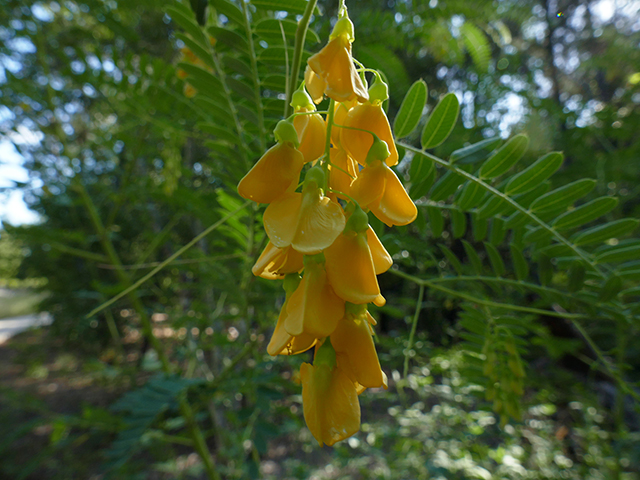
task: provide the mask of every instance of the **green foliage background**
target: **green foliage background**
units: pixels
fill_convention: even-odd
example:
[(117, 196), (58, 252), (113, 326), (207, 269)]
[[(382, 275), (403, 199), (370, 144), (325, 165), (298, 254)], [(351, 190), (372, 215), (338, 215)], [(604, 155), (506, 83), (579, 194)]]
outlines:
[[(31, 181), (16, 186), (43, 221), (37, 225), (5, 227), (10, 239), (26, 252), (19, 266), (2, 259), (3, 275), (47, 279), (42, 307), (56, 318), (47, 338), (79, 354), (118, 397), (108, 408), (93, 405), (67, 416), (43, 415), (22, 423), (3, 417), (13, 427), (0, 440), (1, 472), (11, 478), (85, 478), (94, 473), (113, 478), (639, 478), (637, 329), (639, 309), (640, 245), (637, 236), (640, 78), (638, 11), (627, 5), (605, 21), (595, 1), (445, 2), (347, 2), (356, 29), (355, 56), (369, 67), (380, 69), (390, 84), (388, 108), (403, 158), (397, 170), (419, 207), (419, 219), (410, 226), (388, 230), (373, 218), (371, 222), (399, 267), (379, 278), (388, 305), (376, 310), (379, 356), (391, 382), (390, 391), (364, 393), (362, 432), (332, 450), (319, 450), (303, 425), (299, 389), (293, 380), (302, 358), (269, 358), (264, 350), (284, 296), (277, 284), (252, 277), (250, 269), (265, 244), (260, 208), (243, 202), (234, 191), (237, 182), (273, 141), (271, 130), (284, 113), (297, 22), (308, 6), (305, 0), (154, 2), (77, 1), (39, 2), (0, 1), (1, 132), (23, 155)], [(302, 62), (327, 39), (337, 4), (318, 1), (302, 53)], [(21, 440), (42, 424), (54, 425), (46, 450), (27, 466), (12, 460)], [(76, 449), (92, 451), (85, 464), (59, 454)], [(23, 409), (20, 399), (4, 391), (4, 403)], [(198, 60), (180, 53), (187, 46)]]

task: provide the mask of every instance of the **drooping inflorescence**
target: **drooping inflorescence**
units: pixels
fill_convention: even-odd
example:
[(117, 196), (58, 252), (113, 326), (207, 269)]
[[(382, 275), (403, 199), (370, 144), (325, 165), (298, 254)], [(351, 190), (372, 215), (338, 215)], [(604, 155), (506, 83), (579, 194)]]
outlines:
[[(369, 224), (368, 211), (389, 226), (410, 224), (416, 217), (418, 211), (391, 167), (398, 163), (398, 155), (382, 102), (388, 98), (388, 89), (376, 71), (374, 83), (367, 90), (364, 72), (369, 70), (354, 62), (351, 51), (355, 30), (343, 7), (328, 43), (320, 52), (309, 58), (305, 81), (292, 97), (293, 116), (279, 122), (274, 132), (277, 143), (266, 152), (238, 184), (240, 196), (268, 205), (262, 218), (269, 242), (254, 266), (253, 274), (268, 279), (283, 279), (285, 300), (267, 350), (270, 355), (293, 355), (316, 347), (313, 364), (303, 363), (300, 370), (304, 417), (311, 432), (320, 444), (331, 445), (354, 434), (360, 427), (360, 409), (358, 395), (368, 388), (387, 387), (387, 379), (380, 366), (372, 336), (375, 321), (368, 311), (367, 304), (384, 305), (376, 276), (391, 268), (392, 259)], [(326, 96), (331, 100), (324, 120), (314, 106)]]

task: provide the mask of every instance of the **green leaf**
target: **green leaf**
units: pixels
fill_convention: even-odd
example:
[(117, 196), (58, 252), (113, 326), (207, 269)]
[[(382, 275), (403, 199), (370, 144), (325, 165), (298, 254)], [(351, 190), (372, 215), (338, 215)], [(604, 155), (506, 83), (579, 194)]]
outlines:
[(533, 189), (546, 180), (558, 170), (562, 164), (563, 160), (563, 153), (556, 152), (552, 152), (538, 159), (535, 163), (516, 175), (510, 180), (505, 189), (505, 193), (510, 196), (527, 192)]
[(502, 147), (493, 154), (482, 166), (479, 173), (480, 178), (487, 179), (494, 178), (508, 171), (524, 154), (528, 146), (529, 140), (525, 135), (520, 134), (512, 138)]
[(444, 225), (444, 219), (441, 211), (439, 208), (430, 206), (426, 208), (433, 237), (438, 238), (440, 237), (443, 231)]
[(622, 289), (623, 285), (622, 279), (615, 275), (608, 278), (598, 296), (599, 300), (605, 302), (609, 301), (613, 299), (619, 294)]
[(264, 77), (261, 82), (261, 86), (268, 89), (280, 92), (285, 92), (286, 79), (285, 75), (277, 74), (273, 74)]
[(205, 132), (213, 135), (217, 137), (228, 141), (233, 144), (239, 144), (240, 140), (237, 135), (233, 132), (221, 126), (217, 123), (213, 124), (205, 123), (200, 123), (195, 126)]
[(293, 14), (303, 14), (306, 8), (308, 2), (305, 0), (251, 0), (251, 3), (258, 8), (273, 11), (286, 11)]
[(232, 77), (227, 77), (227, 84), (232, 91), (246, 99), (250, 101), (256, 101), (256, 93), (254, 89), (249, 85), (243, 81)]
[(477, 206), (481, 202), (484, 197), (486, 192), (477, 182), (467, 181), (463, 187), (458, 200), (457, 203), (461, 210), (466, 211), (471, 209)]
[(221, 14), (225, 16), (230, 20), (234, 22), (239, 25), (244, 25), (244, 15), (241, 9), (232, 3), (227, 0), (209, 0), (210, 5), (216, 9), (216, 13)]
[(491, 217), (500, 213), (505, 210), (508, 205), (506, 201), (501, 197), (492, 195), (483, 205), (479, 208), (477, 213), (479, 218), (484, 219)]
[(434, 162), (424, 155), (415, 154), (411, 161), (410, 172), (411, 186), (409, 191), (411, 198), (416, 199), (426, 195), (432, 186), (435, 179), (436, 170)]
[(175, 33), (176, 38), (180, 40), (201, 60), (207, 65), (212, 68), (216, 68), (215, 67), (212, 56), (210, 52), (192, 39), (186, 35), (180, 32)]
[(174, 7), (167, 7), (166, 11), (169, 16), (188, 33), (195, 42), (199, 44), (202, 48), (206, 48), (208, 44), (208, 40), (195, 19), (195, 17), (191, 18), (186, 15), (185, 12)]
[(489, 241), (492, 245), (496, 246), (500, 245), (503, 241), (505, 237), (506, 233), (505, 223), (503, 219), (499, 217), (494, 217), (491, 222), (491, 227), (489, 235)]
[(480, 258), (477, 252), (469, 242), (462, 240), (463, 245), (468, 258), (475, 271), (477, 275), (483, 275), (483, 266)]
[(619, 200), (615, 197), (600, 197), (589, 202), (573, 210), (567, 212), (558, 217), (553, 223), (553, 227), (558, 230), (568, 229), (580, 226), (590, 222), (608, 213), (616, 207)]
[(553, 274), (553, 270), (551, 260), (549, 256), (545, 253), (541, 252), (538, 256), (538, 274), (539, 280), (541, 285), (546, 286), (550, 284)]
[(549, 231), (541, 227), (537, 227), (530, 230), (525, 234), (523, 240), (527, 243), (532, 243), (552, 237), (552, 232)]
[(488, 255), (495, 276), (500, 277), (505, 273), (505, 268), (504, 263), (497, 249), (491, 244), (487, 242), (483, 242)]
[(407, 136), (417, 127), (426, 103), (428, 90), (427, 84), (421, 79), (413, 84), (405, 96), (394, 122), (393, 128), (396, 138), (402, 138)]
[(464, 181), (464, 177), (452, 171), (448, 171), (436, 182), (429, 196), (431, 200), (435, 202), (447, 199), (450, 196), (456, 192), (458, 188)]
[(178, 63), (178, 67), (185, 71), (190, 77), (195, 78), (201, 81), (203, 85), (208, 85), (210, 89), (219, 91), (223, 89), (223, 85), (219, 79), (207, 70), (189, 63), (183, 62)]
[(467, 223), (466, 216), (464, 213), (454, 209), (455, 210), (450, 210), (451, 219), (452, 223), (453, 237), (457, 239), (465, 235)]
[(586, 270), (584, 264), (580, 260), (576, 260), (572, 262), (572, 263), (568, 271), (568, 283), (567, 287), (570, 292), (576, 292), (582, 289), (586, 275)]
[(539, 215), (552, 213), (566, 208), (578, 199), (586, 195), (595, 187), (596, 181), (592, 179), (581, 179), (564, 186), (545, 194), (537, 199), (530, 205), (529, 210)]
[(455, 94), (449, 93), (442, 98), (430, 116), (423, 130), (421, 138), (422, 149), (429, 149), (434, 148), (443, 143), (452, 131), (456, 123), (459, 111), (459, 103)]
[(513, 244), (510, 244), (511, 255), (517, 279), (521, 281), (526, 280), (529, 274), (529, 268), (528, 263), (519, 247)]
[(596, 258), (596, 262), (600, 263), (604, 263), (619, 262), (631, 260), (640, 259), (640, 245), (632, 245), (630, 246), (622, 246), (622, 248), (614, 248), (603, 253)]
[(214, 38), (216, 39), (216, 48), (220, 48), (218, 44), (222, 44), (236, 51), (243, 53), (247, 53), (250, 51), (248, 42), (245, 36), (227, 28), (212, 26), (207, 29), (208, 33)]
[(472, 59), (479, 71), (484, 72), (488, 71), (488, 67), (491, 56), (491, 52), (488, 41), (484, 33), (472, 23), (465, 22), (460, 29), (466, 47), (470, 54)]
[(450, 157), (450, 163), (467, 164), (473, 164), (486, 159), (491, 152), (501, 143), (501, 137), (493, 137), (462, 148), (454, 151)]
[(472, 229), (474, 240), (478, 242), (483, 241), (487, 234), (488, 230), (488, 221), (485, 219), (479, 218), (477, 214), (472, 214)]
[[(257, 35), (270, 42), (282, 42), (282, 30), (284, 30), (285, 36), (290, 39), (295, 36), (297, 28), (297, 22), (289, 19), (285, 19), (263, 18), (254, 25), (254, 31)], [(312, 43), (318, 43), (320, 39), (315, 31), (311, 29), (307, 29), (307, 39)]]
[(578, 246), (602, 242), (612, 238), (617, 238), (631, 232), (637, 228), (640, 221), (636, 219), (632, 219), (628, 218), (615, 221), (589, 229), (572, 237), (572, 242)]
[(461, 263), (454, 253), (447, 247), (439, 243), (439, 247), (443, 253), (459, 275), (463, 275), (463, 269)]

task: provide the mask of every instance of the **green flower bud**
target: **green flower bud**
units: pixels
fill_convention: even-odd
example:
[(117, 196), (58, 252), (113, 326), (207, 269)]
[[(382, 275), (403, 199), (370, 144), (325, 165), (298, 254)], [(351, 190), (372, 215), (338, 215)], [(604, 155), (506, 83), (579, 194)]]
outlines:
[(290, 119), (285, 119), (280, 121), (279, 121), (274, 130), (274, 135), (277, 142), (282, 143), (292, 143), (297, 149), (299, 146), (299, 141), (297, 133), (293, 124)]
[(329, 337), (326, 337), (324, 342), (320, 348), (316, 351), (314, 359), (314, 366), (326, 365), (333, 370), (336, 364), (336, 354)]
[(301, 276), (297, 273), (293, 273), (291, 274), (287, 274), (284, 279), (283, 283), (283, 287), (287, 295), (292, 294), (297, 288), (301, 280)]
[(355, 39), (354, 32), (354, 28), (353, 24), (345, 12), (345, 16), (339, 18), (334, 27), (330, 36), (330, 40), (334, 40), (333, 39), (343, 35), (347, 36), (348, 40), (352, 43)]
[(293, 93), (292, 98), (290, 105), (296, 111), (303, 109), (315, 110), (315, 105), (312, 99), (306, 90), (303, 82), (300, 87)]
[(368, 90), (370, 103), (374, 104), (378, 104), (388, 99), (389, 97), (388, 89), (388, 85), (384, 82), (378, 72), (376, 72), (375, 77), (375, 81)]
[(322, 188), (325, 183), (325, 174), (323, 170), (320, 166), (316, 166), (311, 168), (306, 172), (305, 177), (305, 188), (309, 184), (314, 183), (318, 188)]
[(364, 232), (368, 229), (369, 225), (368, 220), (368, 215), (364, 212), (360, 206), (356, 205), (356, 208), (347, 221), (344, 231), (345, 233), (350, 232), (354, 232), (359, 233)]
[(387, 143), (379, 138), (377, 135), (373, 135), (374, 139), (373, 143), (369, 150), (368, 155), (367, 153), (366, 163), (369, 164), (376, 160), (385, 161), (390, 155), (390, 151)]

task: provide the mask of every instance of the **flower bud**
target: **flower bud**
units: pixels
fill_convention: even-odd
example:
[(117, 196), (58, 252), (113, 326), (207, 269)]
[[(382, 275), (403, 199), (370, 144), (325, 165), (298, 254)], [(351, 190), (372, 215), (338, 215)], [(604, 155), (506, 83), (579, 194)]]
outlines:
[(274, 135), (277, 142), (282, 143), (289, 143), (293, 144), (296, 148), (299, 147), (299, 142), (298, 135), (292, 122), (289, 118), (278, 122), (274, 131)]

